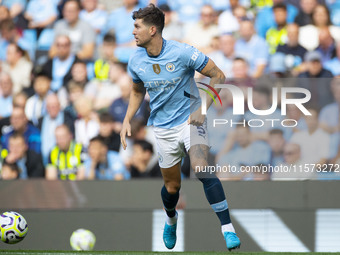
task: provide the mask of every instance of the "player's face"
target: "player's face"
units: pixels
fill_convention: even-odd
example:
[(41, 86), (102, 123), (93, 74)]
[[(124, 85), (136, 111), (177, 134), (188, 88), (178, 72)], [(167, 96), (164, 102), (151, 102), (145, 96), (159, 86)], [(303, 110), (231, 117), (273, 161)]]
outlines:
[(135, 38), (136, 44), (137, 46), (141, 47), (145, 47), (150, 41), (152, 37), (151, 36), (150, 31), (150, 27), (145, 25), (142, 20), (143, 19), (136, 19), (134, 23), (134, 27), (133, 34)]

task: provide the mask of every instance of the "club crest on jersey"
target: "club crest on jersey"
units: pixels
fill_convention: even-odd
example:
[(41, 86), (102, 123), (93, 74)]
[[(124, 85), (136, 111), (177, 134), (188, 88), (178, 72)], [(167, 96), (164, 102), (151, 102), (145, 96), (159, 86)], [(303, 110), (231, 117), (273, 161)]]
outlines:
[(167, 63), (166, 66), (166, 70), (169, 72), (173, 72), (175, 69), (175, 65), (172, 63)]
[(156, 74), (159, 74), (161, 71), (159, 64), (153, 64), (152, 67), (153, 65), (153, 69)]

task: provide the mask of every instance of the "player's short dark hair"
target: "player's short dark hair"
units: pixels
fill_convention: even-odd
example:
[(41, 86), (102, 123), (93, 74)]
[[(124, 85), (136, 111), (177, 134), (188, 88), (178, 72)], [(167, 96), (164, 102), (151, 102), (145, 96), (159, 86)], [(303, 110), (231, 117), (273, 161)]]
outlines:
[(7, 159), (5, 159), (2, 165), (2, 167), (6, 166), (10, 168), (13, 171), (17, 173), (17, 178), (15, 179), (19, 179), (21, 170), (20, 169), (18, 165), (16, 164), (18, 163), (10, 163), (5, 160)]
[(153, 145), (147, 141), (145, 140), (135, 140), (134, 143), (134, 145), (140, 146), (141, 147), (143, 151), (148, 151), (152, 153), (153, 153)]
[(148, 6), (144, 8), (140, 8), (138, 11), (134, 11), (132, 17), (134, 20), (138, 19), (142, 19), (144, 24), (157, 26), (156, 27), (158, 33), (162, 33), (162, 31), (164, 27), (164, 13), (158, 8), (153, 4), (149, 4)]
[(278, 3), (273, 6), (273, 11), (278, 10), (276, 9), (281, 9), (287, 11), (287, 6), (283, 3)]
[(109, 123), (114, 121), (114, 120), (111, 114), (107, 112), (103, 112), (102, 114), (101, 112), (99, 119), (101, 124), (102, 123)]
[(269, 135), (282, 135), (283, 137), (283, 131), (280, 129), (274, 128), (276, 129), (272, 129), (269, 131)]
[(103, 41), (106, 43), (115, 44), (116, 42), (116, 36), (112, 33), (108, 33), (104, 35)]

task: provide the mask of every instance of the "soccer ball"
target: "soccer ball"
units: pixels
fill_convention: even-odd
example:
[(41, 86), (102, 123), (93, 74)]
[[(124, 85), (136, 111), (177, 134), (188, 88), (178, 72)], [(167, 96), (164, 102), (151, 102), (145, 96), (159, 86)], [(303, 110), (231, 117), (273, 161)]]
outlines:
[(90, 231), (85, 229), (78, 229), (72, 233), (70, 240), (70, 244), (73, 250), (82, 251), (89, 251), (93, 250), (96, 240), (96, 238), (94, 234)]
[(0, 215), (0, 237), (3, 242), (10, 244), (15, 244), (23, 240), (27, 234), (28, 230), (28, 226), (26, 221), (24, 217), (18, 213), (16, 212), (10, 211), (8, 212), (4, 212), (4, 213)]

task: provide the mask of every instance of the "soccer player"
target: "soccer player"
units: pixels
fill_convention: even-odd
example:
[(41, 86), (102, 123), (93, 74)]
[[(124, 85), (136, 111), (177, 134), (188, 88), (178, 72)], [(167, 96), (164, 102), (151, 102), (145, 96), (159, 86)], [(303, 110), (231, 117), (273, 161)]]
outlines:
[[(201, 104), (198, 89), (193, 80), (195, 70), (206, 76), (210, 77), (210, 85), (225, 83), (225, 77), (223, 73), (211, 60), (196, 49), (186, 44), (162, 39), (162, 30), (164, 26), (164, 14), (152, 4), (150, 5), (133, 13), (134, 25), (133, 33), (138, 49), (129, 60), (128, 69), (133, 79), (133, 86), (127, 111), (122, 127), (121, 138), (122, 146), (126, 149), (126, 135), (131, 136), (131, 127), (130, 122), (142, 103), (147, 89), (150, 99), (150, 105), (151, 111), (148, 124), (153, 126), (157, 142), (157, 149), (159, 157), (159, 163), (163, 177), (164, 183), (161, 193), (163, 203), (167, 216), (163, 235), (164, 245), (171, 250), (176, 244), (177, 213), (175, 208), (178, 201), (181, 182), (180, 166), (184, 148), (188, 151), (193, 169), (197, 166), (207, 166), (207, 160), (209, 148), (207, 140), (207, 136), (205, 116), (201, 114)], [(227, 248), (231, 250), (240, 247), (240, 241), (235, 232), (230, 218), (227, 201), (221, 183), (217, 177), (212, 174), (208, 176), (196, 171), (196, 177), (202, 182), (207, 199), (220, 220)], [(210, 97), (207, 101), (207, 107), (211, 106), (212, 100)], [(192, 100), (189, 98), (194, 96), (197, 100)]]

